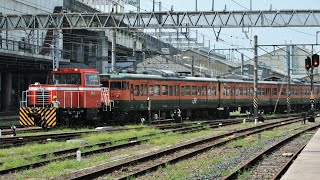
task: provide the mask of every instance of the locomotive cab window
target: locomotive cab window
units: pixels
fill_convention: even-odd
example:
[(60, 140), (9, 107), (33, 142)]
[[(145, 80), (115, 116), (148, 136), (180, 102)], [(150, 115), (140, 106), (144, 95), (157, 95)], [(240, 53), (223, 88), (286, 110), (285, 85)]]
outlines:
[(98, 74), (85, 74), (85, 85), (88, 86), (100, 86), (100, 82), (99, 79)]
[[(80, 73), (67, 73), (63, 74), (53, 74), (53, 80), (54, 80), (53, 84), (64, 84), (77, 85), (81, 84), (81, 78)], [(97, 77), (97, 74), (93, 74), (96, 75)]]

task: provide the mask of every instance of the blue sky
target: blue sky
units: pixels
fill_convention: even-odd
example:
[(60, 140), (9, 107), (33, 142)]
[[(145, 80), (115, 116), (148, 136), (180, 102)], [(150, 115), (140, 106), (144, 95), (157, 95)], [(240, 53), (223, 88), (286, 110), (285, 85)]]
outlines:
[[(242, 32), (242, 29), (222, 29), (220, 37), (225, 42), (216, 42), (214, 38), (214, 34), (212, 30), (208, 29), (198, 29), (199, 33), (205, 34), (205, 43), (208, 45), (209, 38), (211, 42), (211, 49), (215, 44), (215, 48), (231, 48), (231, 44), (240, 46), (241, 47), (252, 47), (251, 41), (254, 35), (258, 35), (258, 40), (259, 44), (284, 44), (288, 42), (304, 44), (312, 43), (316, 43), (316, 31), (320, 30), (320, 28), (252, 28), (248, 34), (249, 38)], [(269, 10), (272, 5), (272, 10), (289, 9), (293, 9), (297, 10), (302, 9), (316, 9), (319, 5), (319, 1), (313, 0), (252, 0), (252, 10)], [(217, 11), (223, 10), (225, 7), (229, 10), (246, 10), (250, 9), (250, 0), (214, 0), (214, 6)], [(175, 11), (195, 11), (195, 0), (161, 0), (162, 10), (165, 11), (171, 9), (172, 4)], [(207, 11), (212, 9), (212, 0), (198, 0), (198, 11)], [(152, 0), (141, 0), (141, 11), (152, 11)], [(265, 51), (271, 51), (274, 49), (265, 47)], [(245, 52), (247, 56), (252, 56), (252, 52)], [(156, 11), (159, 8), (156, 4)], [(202, 35), (199, 41), (202, 42)], [(262, 50), (259, 54), (265, 53)], [(316, 47), (315, 49), (320, 49)]]

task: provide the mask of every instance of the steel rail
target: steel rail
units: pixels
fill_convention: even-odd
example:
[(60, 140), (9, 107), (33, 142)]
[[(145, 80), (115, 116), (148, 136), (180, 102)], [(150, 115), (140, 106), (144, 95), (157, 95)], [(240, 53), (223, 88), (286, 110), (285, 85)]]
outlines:
[(223, 180), (227, 180), (236, 179), (238, 175), (246, 169), (257, 163), (257, 162), (263, 158), (263, 155), (269, 154), (273, 151), (277, 149), (289, 141), (299, 136), (303, 133), (308, 131), (313, 130), (320, 127), (320, 124), (319, 124), (308, 128), (289, 137), (283, 140), (282, 140), (275, 144), (267, 148), (246, 162), (241, 166), (232, 172), (228, 175), (222, 178)]
[[(27, 169), (33, 167), (33, 168), (38, 167), (40, 167), (52, 162), (65, 159), (70, 159), (76, 157), (76, 155), (75, 154), (65, 155), (69, 153), (74, 153), (80, 148), (90, 148), (95, 146), (99, 146), (103, 148), (97, 149), (98, 150), (87, 151), (83, 153), (82, 154), (83, 157), (103, 152), (108, 152), (123, 148), (139, 145), (144, 142), (151, 140), (152, 136), (155, 136), (161, 134), (165, 134), (171, 132), (186, 133), (190, 133), (192, 132), (206, 129), (207, 128), (202, 125), (187, 127), (185, 127), (169, 130), (163, 132), (144, 135), (138, 137), (138, 136), (106, 142), (103, 142), (95, 144), (84, 146), (78, 148), (74, 148), (43, 154), (35, 156), (30, 157), (26, 157), (23, 159), (31, 159), (35, 157), (39, 157), (43, 159), (48, 157), (52, 155), (56, 156), (63, 155), (63, 156), (41, 161), (20, 166), (6, 169), (2, 170), (0, 170), (0, 174), (5, 174), (14, 172)], [(216, 128), (222, 126), (230, 125), (240, 123), (240, 121), (235, 121), (231, 122), (224, 122), (224, 124), (220, 125), (218, 124), (222, 122), (212, 122), (208, 124), (209, 129), (210, 128)], [(118, 142), (122, 142), (124, 141), (128, 141), (128, 143), (116, 145), (112, 146), (104, 147), (103, 146), (111, 145)], [(151, 137), (151, 138), (147, 139), (141, 139), (141, 138), (145, 138), (147, 137)]]
[[(133, 164), (141, 163), (160, 157), (185, 149), (194, 147), (196, 146), (223, 138), (227, 136), (233, 135), (236, 133), (244, 133), (243, 135), (238, 135), (232, 140), (240, 138), (255, 133), (261, 132), (261, 131), (281, 126), (300, 121), (298, 120), (285, 120), (281, 122), (283, 123), (277, 122), (263, 124), (253, 127), (246, 128), (236, 131), (234, 131), (220, 135), (211, 137), (181, 145), (176, 146), (171, 148), (147, 155), (143, 157), (138, 157), (132, 160), (129, 160), (116, 165), (111, 166), (94, 170), (90, 172), (79, 172), (64, 176), (61, 178), (80, 179), (88, 179), (96, 178), (104, 174), (110, 173), (121, 168), (129, 166)], [(137, 176), (156, 169), (161, 166), (165, 166), (165, 164), (169, 163), (173, 163), (181, 160), (195, 155), (208, 150), (214, 147), (218, 147), (230, 141), (228, 140), (222, 140), (222, 142), (211, 144), (199, 149), (186, 154), (175, 158), (170, 160), (144, 169), (138, 172), (132, 173), (127, 176), (122, 178), (127, 178)], [(252, 131), (245, 134), (246, 131)], [(261, 129), (255, 130), (257, 128)]]

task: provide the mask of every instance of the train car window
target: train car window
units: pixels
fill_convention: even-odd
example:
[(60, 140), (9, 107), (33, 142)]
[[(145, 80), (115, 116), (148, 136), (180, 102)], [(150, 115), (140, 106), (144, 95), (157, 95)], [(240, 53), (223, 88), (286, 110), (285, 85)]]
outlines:
[(181, 86), (181, 96), (184, 96), (185, 94), (185, 87), (183, 86)]
[(177, 85), (174, 85), (174, 96), (177, 96)]
[(211, 96), (211, 92), (212, 90), (210, 86), (208, 88), (208, 96)]
[(185, 93), (186, 96), (190, 96), (190, 86), (186, 86)]
[(197, 87), (196, 86), (192, 86), (192, 95), (195, 96), (197, 95)]
[(253, 93), (253, 88), (250, 88), (250, 96), (253, 96), (254, 92)]
[(140, 94), (139, 90), (140, 91), (139, 85), (135, 85), (135, 91), (134, 95), (137, 96), (141, 95)]
[[(98, 74), (85, 74), (85, 85), (88, 86), (100, 86), (100, 80)], [(74, 84), (79, 84), (80, 82), (80, 77), (76, 77), (78, 78), (73, 78), (69, 79), (72, 81), (69, 83)]]
[(216, 96), (216, 87), (214, 85), (212, 88), (212, 96)]
[(149, 96), (153, 96), (153, 85), (150, 85), (149, 88)]
[(271, 94), (271, 88), (266, 89), (268, 90), (268, 96), (272, 95)]
[(130, 93), (133, 94), (134, 92), (134, 87), (132, 83), (130, 86)]
[(162, 85), (162, 95), (164, 96), (168, 96), (168, 86), (166, 85)]
[(148, 92), (148, 88), (147, 84), (144, 84), (143, 87), (143, 94), (142, 92), (143, 96), (147, 96)]
[(128, 90), (129, 88), (129, 83), (127, 82), (111, 82), (110, 85), (111, 90)]
[(143, 93), (143, 84), (140, 84), (139, 91), (139, 95), (142, 96), (143, 95), (142, 91)]
[(243, 89), (243, 96), (247, 96), (247, 88), (245, 86)]
[(154, 96), (160, 96), (160, 85), (154, 85)]
[(242, 96), (243, 96), (243, 87), (240, 87), (239, 90), (239, 95)]
[(273, 93), (272, 94), (273, 96), (277, 96), (277, 88), (273, 88)]
[(177, 94), (179, 97), (180, 93), (180, 87), (181, 86), (177, 85)]
[(121, 90), (121, 82), (111, 82), (110, 85), (111, 90)]
[(227, 96), (230, 96), (231, 94), (231, 87), (228, 87), (227, 94)]
[(206, 96), (207, 95), (207, 91), (206, 86), (202, 86), (202, 96)]
[(261, 95), (264, 96), (265, 96), (265, 88), (261, 88)]
[(227, 91), (225, 86), (223, 89), (223, 95), (226, 96), (227, 95)]
[(197, 93), (199, 97), (201, 94), (201, 86), (198, 86), (198, 90)]
[(261, 95), (261, 88), (258, 88), (257, 90), (257, 94), (258, 96)]
[(169, 86), (169, 95), (172, 96), (173, 96), (173, 86)]
[(239, 96), (240, 95), (240, 91), (238, 87), (236, 89), (236, 96)]

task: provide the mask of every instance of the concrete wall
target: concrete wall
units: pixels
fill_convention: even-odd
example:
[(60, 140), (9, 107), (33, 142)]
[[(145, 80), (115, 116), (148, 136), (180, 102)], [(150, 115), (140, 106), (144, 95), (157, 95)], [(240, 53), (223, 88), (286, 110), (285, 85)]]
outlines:
[[(195, 60), (194, 63), (195, 65), (201, 67), (199, 66), (204, 67), (211, 70), (214, 75), (218, 75), (225, 74), (229, 73), (230, 66), (228, 64), (221, 62), (222, 61), (212, 57), (211, 56), (210, 63), (210, 67), (209, 65), (208, 56), (189, 50), (185, 51), (184, 50), (181, 54), (182, 59), (187, 59), (182, 57), (190, 57), (190, 60), (187, 60), (187, 62), (191, 64), (191, 60), (192, 56), (194, 56)], [(228, 60), (223, 60), (226, 61)]]
[[(259, 62), (261, 62), (272, 68), (276, 68), (281, 70), (285, 72), (287, 72), (287, 63), (286, 52), (286, 48), (282, 48), (269, 53), (267, 53), (258, 57)], [(305, 63), (304, 59), (307, 57), (307, 53), (303, 50), (297, 47), (295, 47), (291, 50), (292, 55), (291, 64), (292, 74), (305, 74), (306, 72), (304, 66), (305, 66), (304, 62)]]
[[(12, 50), (16, 50), (21, 49), (21, 43), (25, 43), (31, 47), (27, 49), (32, 53), (38, 53), (41, 49), (41, 45), (42, 47), (47, 31), (45, 30), (28, 30), (26, 31), (4, 31), (0, 32), (2, 39), (1, 45), (7, 49)], [(63, 5), (63, 0), (2, 0), (0, 2), (0, 6), (6, 7), (1, 9), (2, 14), (34, 14), (49, 13), (53, 13), (54, 7)], [(61, 41), (62, 36), (60, 36), (59, 47), (63, 50), (62, 43), (62, 39)]]

